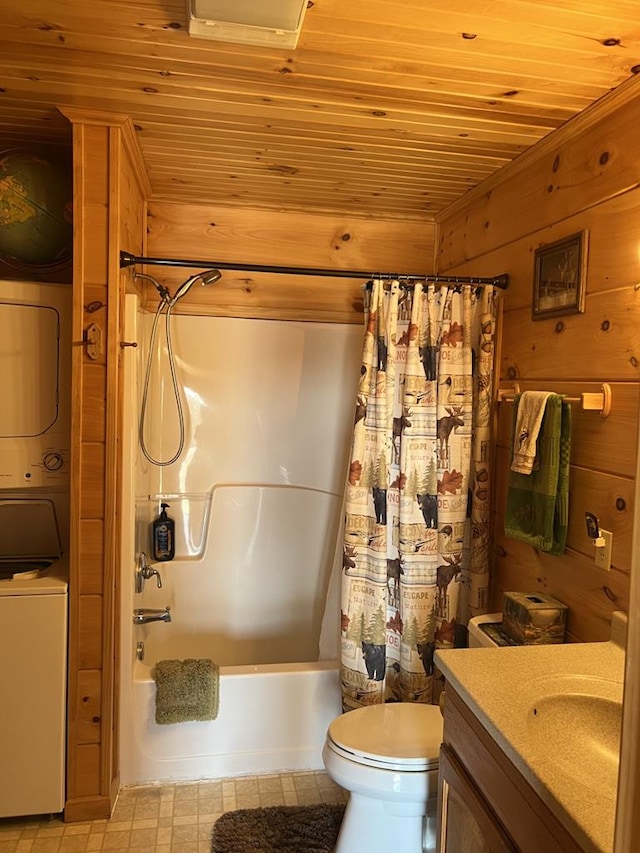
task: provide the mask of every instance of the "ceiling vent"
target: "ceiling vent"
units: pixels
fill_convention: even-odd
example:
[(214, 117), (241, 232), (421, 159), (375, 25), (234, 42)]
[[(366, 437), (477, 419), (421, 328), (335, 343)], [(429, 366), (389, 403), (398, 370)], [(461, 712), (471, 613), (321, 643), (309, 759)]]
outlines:
[(302, 25), (307, 6), (307, 0), (187, 0), (189, 16), (189, 34), (194, 37), (237, 43), (286, 48), (295, 48)]

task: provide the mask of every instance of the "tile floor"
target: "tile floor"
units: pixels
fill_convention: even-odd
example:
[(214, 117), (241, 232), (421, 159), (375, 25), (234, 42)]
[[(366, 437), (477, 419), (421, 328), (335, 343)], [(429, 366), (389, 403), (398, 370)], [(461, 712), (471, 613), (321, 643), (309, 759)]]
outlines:
[(122, 788), (111, 819), (67, 824), (57, 818), (0, 818), (0, 853), (74, 853), (78, 851), (97, 851), (147, 853), (210, 853), (213, 822), (224, 812), (242, 808), (276, 805), (303, 805), (323, 802), (333, 803), (346, 801), (346, 793), (323, 772), (298, 772), (204, 781)]

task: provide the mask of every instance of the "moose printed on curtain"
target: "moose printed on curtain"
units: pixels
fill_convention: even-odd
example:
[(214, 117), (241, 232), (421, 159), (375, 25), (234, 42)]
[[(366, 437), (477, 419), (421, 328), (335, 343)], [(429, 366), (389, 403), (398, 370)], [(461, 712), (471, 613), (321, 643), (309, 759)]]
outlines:
[[(341, 673), (344, 709), (386, 701), (434, 701), (434, 649), (453, 646), (459, 622), (486, 609), (488, 538), (488, 458), (495, 296), (493, 288), (440, 288), (418, 284), (412, 289), (376, 280), (366, 292), (365, 334), (346, 497), (341, 620), (342, 649)], [(483, 557), (471, 559), (472, 548)]]

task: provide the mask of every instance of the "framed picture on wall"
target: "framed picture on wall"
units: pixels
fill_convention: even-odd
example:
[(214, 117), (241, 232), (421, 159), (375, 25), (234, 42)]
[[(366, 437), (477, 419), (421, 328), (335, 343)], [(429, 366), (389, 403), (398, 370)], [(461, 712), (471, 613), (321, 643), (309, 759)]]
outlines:
[(535, 320), (575, 313), (583, 313), (585, 309), (585, 302), (588, 232), (584, 230), (554, 243), (543, 246), (535, 251), (532, 318)]

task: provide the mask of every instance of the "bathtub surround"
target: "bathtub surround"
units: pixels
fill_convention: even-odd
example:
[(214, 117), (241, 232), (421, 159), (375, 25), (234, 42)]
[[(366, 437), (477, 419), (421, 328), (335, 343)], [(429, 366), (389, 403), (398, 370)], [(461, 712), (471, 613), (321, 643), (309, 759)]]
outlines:
[(375, 280), (365, 302), (365, 333), (346, 496), (341, 619), (343, 705), (346, 710), (390, 700), (430, 703), (433, 698), (433, 648), (453, 646), (458, 625), (465, 627), (470, 615), (486, 612), (488, 585), (490, 470), (489, 449), (496, 300), (496, 289), (415, 284), (415, 288)]
[(299, 853), (306, 850), (312, 850), (316, 853), (333, 853), (344, 812), (344, 806), (335, 803), (303, 806), (274, 806), (258, 809), (244, 809), (226, 813), (214, 825), (211, 853)]
[(172, 724), (193, 721), (204, 721), (213, 720), (218, 716), (219, 700), (219, 666), (209, 659), (195, 659), (175, 660), (158, 661), (152, 672), (156, 687), (155, 720), (157, 724)]
[[(185, 450), (177, 462), (163, 468), (150, 467), (137, 448), (135, 430), (152, 315), (140, 313), (135, 295), (127, 303), (127, 338), (141, 343), (127, 363), (124, 435), (132, 436), (123, 468), (134, 472), (122, 501), (137, 522), (123, 526), (122, 613), (141, 607), (171, 610), (171, 621), (136, 625), (123, 618), (121, 628), (122, 668), (121, 773), (123, 784), (212, 778), (253, 773), (319, 769), (325, 730), (340, 709), (338, 669), (330, 642), (322, 644), (327, 660), (318, 659), (321, 627), (327, 638), (338, 637), (338, 607), (324, 611), (337, 534), (348, 451), (352, 400), (357, 382), (361, 333), (357, 327), (310, 323), (244, 320), (180, 315), (172, 318), (176, 371), (185, 396)], [(220, 668), (220, 706), (216, 719), (168, 726), (155, 723), (155, 685), (150, 672), (159, 660), (212, 659)], [(152, 366), (147, 415), (149, 450), (160, 459), (175, 442), (178, 425), (170, 397), (171, 381), (164, 358), (157, 358)], [(175, 526), (175, 559), (156, 565), (163, 587), (151, 580), (135, 593), (136, 551), (151, 553), (146, 537), (163, 501), (170, 504)], [(137, 643), (144, 642), (145, 660), (134, 659)]]

